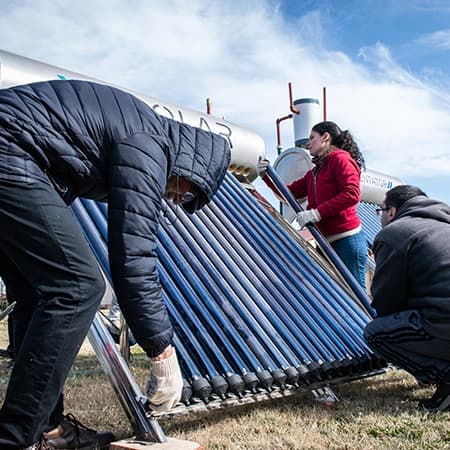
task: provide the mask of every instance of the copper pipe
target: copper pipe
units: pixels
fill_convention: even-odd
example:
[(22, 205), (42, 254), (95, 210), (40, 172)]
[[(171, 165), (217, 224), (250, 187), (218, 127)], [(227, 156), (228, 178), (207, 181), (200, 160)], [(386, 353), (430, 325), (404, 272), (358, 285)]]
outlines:
[(288, 82), (289, 95), (290, 105), (290, 110), (292, 113), (299, 114), (302, 112), (294, 106), (293, 102), (292, 87), (292, 83), (290, 82)]
[(277, 141), (277, 148), (278, 152), (282, 148), (281, 144), (280, 127), (280, 123), (285, 120), (292, 118), (293, 116), (294, 115), (290, 114), (277, 119), (276, 120)]

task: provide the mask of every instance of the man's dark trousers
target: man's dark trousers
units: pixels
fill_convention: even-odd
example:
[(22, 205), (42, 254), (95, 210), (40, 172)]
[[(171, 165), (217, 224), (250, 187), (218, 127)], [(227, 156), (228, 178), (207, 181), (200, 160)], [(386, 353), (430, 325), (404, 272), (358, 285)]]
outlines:
[(41, 433), (57, 426), (63, 413), (63, 384), (89, 328), (104, 292), (104, 282), (96, 260), (70, 208), (66, 206), (51, 184), (40, 181), (27, 180), (21, 181), (0, 180), (0, 275), (17, 303), (13, 313), (16, 360), (10, 378), (3, 406), (0, 411), (0, 448), (4, 450), (24, 448), (39, 440)]
[(370, 347), (380, 356), (384, 359), (407, 371), (419, 380), (426, 383), (438, 383), (450, 381), (450, 341), (441, 339), (431, 335), (424, 327), (422, 315), (419, 310), (406, 310), (394, 314), (376, 318), (365, 327), (364, 336)]

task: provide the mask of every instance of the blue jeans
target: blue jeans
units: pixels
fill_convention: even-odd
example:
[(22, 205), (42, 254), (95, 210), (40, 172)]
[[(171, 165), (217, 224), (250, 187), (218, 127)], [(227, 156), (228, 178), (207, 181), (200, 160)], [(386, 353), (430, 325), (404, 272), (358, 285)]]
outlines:
[(0, 275), (4, 281), (8, 292), (17, 303), (12, 314), (14, 346), (16, 355), (3, 405), (0, 411), (0, 449), (13, 450), (24, 448), (39, 440), (41, 433), (58, 426), (63, 412), (63, 384), (89, 328), (104, 292), (104, 282), (96, 260), (71, 210), (63, 202), (51, 185), (41, 181), (19, 182), (0, 180)]
[(366, 285), (365, 280), (366, 264), (368, 256), (368, 248), (367, 243), (361, 231), (357, 234), (340, 239), (331, 243), (331, 245), (342, 261), (362, 287), (364, 290)]

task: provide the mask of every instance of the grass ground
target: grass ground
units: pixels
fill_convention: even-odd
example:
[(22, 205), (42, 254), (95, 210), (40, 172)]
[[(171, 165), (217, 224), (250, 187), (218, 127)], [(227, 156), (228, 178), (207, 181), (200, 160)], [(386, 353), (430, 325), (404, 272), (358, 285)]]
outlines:
[[(450, 449), (450, 413), (434, 415), (420, 412), (416, 407), (418, 398), (432, 394), (432, 388), (420, 388), (413, 378), (402, 371), (391, 371), (382, 375), (333, 387), (341, 400), (333, 407), (328, 407), (314, 400), (312, 395), (306, 394), (206, 413), (186, 415), (159, 421), (167, 436), (199, 442), (208, 450), (331, 449), (339, 450), (420, 449)], [(129, 423), (95, 357), (87, 344), (82, 350), (75, 363), (66, 384), (66, 411), (71, 412), (91, 427), (113, 430), (121, 439), (133, 435)], [(140, 352), (134, 351), (131, 367), (139, 383), (143, 385), (148, 372), (147, 358)], [(0, 399), (2, 399), (7, 385), (8, 377), (7, 360), (0, 358)], [(0, 348), (6, 348), (5, 331), (5, 320), (0, 325)]]

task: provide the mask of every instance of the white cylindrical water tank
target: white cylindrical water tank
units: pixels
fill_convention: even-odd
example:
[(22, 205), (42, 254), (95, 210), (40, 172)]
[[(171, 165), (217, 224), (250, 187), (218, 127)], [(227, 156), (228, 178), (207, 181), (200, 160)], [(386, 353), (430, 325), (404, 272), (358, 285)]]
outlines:
[[(313, 165), (309, 153), (306, 151), (297, 147), (293, 147), (283, 151), (274, 162), (273, 166), (275, 170), (285, 184), (289, 184), (296, 179), (303, 177), (307, 171), (311, 169)], [(295, 217), (295, 213), (291, 207), (283, 203), (281, 206), (281, 213), (285, 219), (291, 222)]]
[[(119, 86), (115, 86), (136, 96), (146, 103), (161, 115), (221, 135), (229, 142), (231, 150), (231, 161), (229, 170), (237, 176), (251, 182), (257, 178), (256, 165), (260, 157), (265, 157), (265, 145), (263, 139), (254, 131), (248, 128), (237, 125), (215, 116), (178, 106)], [(5, 88), (16, 85), (55, 79), (78, 79), (92, 81), (112, 86), (114, 85), (97, 79), (31, 59), (0, 50), (0, 88)]]
[(380, 205), (383, 202), (386, 191), (387, 191), (398, 185), (406, 184), (401, 179), (372, 170), (367, 169), (361, 173), (361, 196), (363, 201)]
[(299, 147), (303, 147), (308, 143), (311, 129), (313, 126), (321, 121), (321, 114), (319, 102), (317, 99), (309, 98), (302, 98), (294, 101), (294, 107), (300, 111), (300, 114), (293, 113), (294, 139), (295, 146)]
[(305, 150), (294, 147), (283, 151), (274, 162), (273, 166), (277, 173), (286, 185), (287, 184), (303, 176), (307, 171), (311, 169), (313, 165), (309, 153)]

